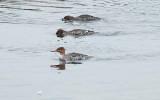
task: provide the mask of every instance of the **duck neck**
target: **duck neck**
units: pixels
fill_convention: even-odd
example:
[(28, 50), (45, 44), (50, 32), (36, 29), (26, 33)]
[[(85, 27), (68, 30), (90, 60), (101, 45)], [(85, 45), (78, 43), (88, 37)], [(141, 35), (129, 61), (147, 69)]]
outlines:
[(61, 51), (63, 52), (60, 52), (60, 55), (65, 56), (65, 51)]
[(64, 53), (60, 53), (61, 57), (60, 55), (60, 60), (63, 61), (65, 61), (65, 54)]
[(65, 31), (63, 32), (64, 36), (67, 36), (69, 34), (67, 33), (69, 32)]

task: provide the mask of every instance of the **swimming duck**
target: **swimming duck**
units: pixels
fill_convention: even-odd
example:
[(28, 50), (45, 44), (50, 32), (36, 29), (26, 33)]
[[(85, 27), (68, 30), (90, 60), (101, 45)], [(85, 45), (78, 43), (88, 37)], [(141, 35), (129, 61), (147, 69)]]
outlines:
[(91, 58), (93, 57), (83, 54), (77, 53), (73, 53), (65, 54), (65, 48), (64, 47), (60, 47), (55, 50), (50, 51), (53, 52), (59, 52), (61, 56), (59, 59), (61, 61), (73, 61), (82, 60), (86, 60), (90, 58)]
[(86, 15), (82, 15), (75, 17), (69, 15), (64, 17), (62, 20), (63, 21), (93, 21), (100, 20), (100, 18), (99, 17), (95, 17), (90, 15), (84, 14)]
[(76, 37), (82, 36), (91, 35), (95, 33), (96, 32), (88, 30), (80, 29), (75, 29), (70, 31), (66, 31), (62, 29), (58, 29), (58, 31), (56, 33), (57, 37), (59, 37), (70, 36), (68, 35)]

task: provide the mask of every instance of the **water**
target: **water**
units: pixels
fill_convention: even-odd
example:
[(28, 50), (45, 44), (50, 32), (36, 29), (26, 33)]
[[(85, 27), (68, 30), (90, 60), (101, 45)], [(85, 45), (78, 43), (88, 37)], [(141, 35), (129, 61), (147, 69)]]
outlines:
[[(160, 100), (160, 85), (160, 70), (159, 66), (160, 52), (160, 20), (159, 22), (160, 14), (160, 2), (157, 0), (131, 0), (86, 0), (42, 0), (1, 0), (0, 3), (0, 76), (0, 100), (9, 100), (13, 99), (20, 100), (93, 100), (152, 100)], [(78, 52), (94, 56), (94, 58), (90, 60), (81, 62), (83, 64), (66, 64), (62, 69), (50, 67), (52, 65), (59, 65), (58, 53), (51, 53), (50, 50), (53, 50), (63, 45), (67, 50), (67, 52)], [(56, 37), (55, 32), (60, 28), (67, 30), (78, 28), (93, 30), (100, 33), (95, 34), (97, 35), (78, 38), (69, 37), (69, 36), (62, 39)], [(77, 16), (83, 14), (88, 14), (103, 18), (101, 19), (103, 20), (94, 22), (84, 23), (75, 22), (71, 23), (65, 23), (60, 20), (66, 15), (70, 15)]]

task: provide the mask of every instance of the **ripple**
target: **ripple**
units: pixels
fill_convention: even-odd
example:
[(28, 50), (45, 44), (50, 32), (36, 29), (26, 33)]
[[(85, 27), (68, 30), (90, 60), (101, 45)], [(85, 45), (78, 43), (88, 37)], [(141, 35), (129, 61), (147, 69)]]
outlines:
[(19, 8), (7, 6), (0, 6), (0, 8), (15, 9), (18, 10), (23, 10), (36, 11), (42, 11), (40, 9), (36, 9), (26, 8)]
[(73, 5), (77, 5), (84, 6), (88, 6), (86, 4), (78, 3), (73, 3)]
[(20, 48), (10, 48), (6, 51), (12, 51), (10, 52), (15, 51), (20, 51), (24, 49)]
[(107, 61), (120, 60), (124, 61), (129, 60), (133, 61), (134, 60), (140, 61), (147, 60), (155, 60), (152, 58), (155, 58), (160, 57), (160, 53), (156, 52), (158, 53), (141, 54), (128, 54), (122, 55), (116, 56), (118, 55), (107, 57), (96, 57), (92, 60), (99, 61)]

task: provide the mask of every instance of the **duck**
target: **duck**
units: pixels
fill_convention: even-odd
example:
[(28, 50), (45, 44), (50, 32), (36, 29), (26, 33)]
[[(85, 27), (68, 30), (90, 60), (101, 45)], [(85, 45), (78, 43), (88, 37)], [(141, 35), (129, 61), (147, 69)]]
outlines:
[(70, 31), (66, 31), (62, 29), (58, 29), (58, 31), (56, 33), (57, 37), (62, 37), (60, 38), (67, 36), (79, 37), (82, 36), (91, 35), (95, 33), (96, 32), (88, 30), (82, 29), (74, 29)]
[(85, 15), (82, 15), (75, 17), (68, 15), (63, 18), (62, 17), (62, 21), (70, 21), (68, 22), (77, 21), (85, 21), (83, 22), (90, 21), (94, 21), (102, 19), (98, 17), (95, 17), (91, 15), (83, 14)]
[(87, 60), (93, 57), (91, 56), (86, 55), (84, 54), (78, 53), (72, 52), (74, 53), (65, 54), (65, 48), (64, 47), (60, 47), (55, 50), (51, 50), (51, 52), (56, 52), (60, 53), (61, 57), (58, 59), (61, 61), (76, 61), (83, 60)]

